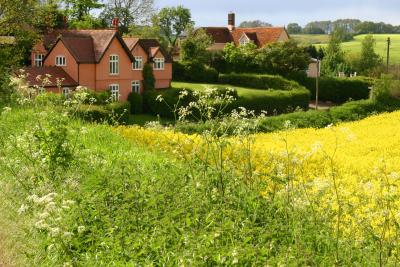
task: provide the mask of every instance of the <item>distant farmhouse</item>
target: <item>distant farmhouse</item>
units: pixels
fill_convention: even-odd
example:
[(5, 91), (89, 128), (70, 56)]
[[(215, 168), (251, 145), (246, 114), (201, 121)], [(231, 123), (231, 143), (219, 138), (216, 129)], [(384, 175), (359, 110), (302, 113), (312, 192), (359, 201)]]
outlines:
[(235, 23), (235, 14), (231, 12), (228, 16), (228, 27), (202, 27), (205, 31), (212, 39), (214, 43), (209, 49), (211, 51), (219, 51), (223, 49), (227, 43), (233, 43), (237, 46), (246, 44), (252, 42), (260, 48), (270, 43), (281, 42), (285, 42), (290, 39), (289, 35), (284, 27), (267, 27), (245, 28), (236, 28)]

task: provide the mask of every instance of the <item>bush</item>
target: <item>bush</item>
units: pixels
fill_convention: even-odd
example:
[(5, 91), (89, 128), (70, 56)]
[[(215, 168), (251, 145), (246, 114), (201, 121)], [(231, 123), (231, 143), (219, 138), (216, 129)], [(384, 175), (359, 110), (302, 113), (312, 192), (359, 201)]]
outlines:
[(46, 92), (47, 93), (39, 94), (35, 99), (37, 104), (42, 106), (51, 105), (61, 105), (63, 102), (63, 98), (61, 94), (56, 93)]
[(127, 122), (129, 118), (129, 113), (130, 107), (128, 102), (122, 103), (116, 102), (106, 105), (81, 105), (75, 112), (76, 116), (87, 121), (99, 123), (105, 122), (109, 123), (113, 123), (117, 122), (123, 124)]
[[(174, 118), (175, 116), (173, 110), (176, 105), (179, 107), (184, 106), (188, 106), (189, 102), (195, 101), (195, 97), (193, 95), (191, 90), (186, 89), (182, 89), (168, 88), (170, 89), (157, 90), (145, 91), (143, 95), (143, 104), (144, 112), (150, 114), (155, 115), (159, 115), (165, 118)], [(180, 99), (179, 98), (182, 91), (189, 91), (188, 95)], [(160, 94), (163, 97), (164, 101), (157, 100), (157, 98)]]
[(309, 105), (310, 95), (309, 91), (305, 89), (299, 89), (297, 90), (288, 91), (276, 90), (269, 90), (265, 92), (265, 94), (255, 97), (249, 97), (241, 96), (235, 101), (229, 105), (228, 111), (242, 107), (246, 108), (248, 110), (252, 110), (259, 115), (262, 111), (266, 111), (269, 114), (273, 115), (291, 112), (299, 108), (307, 111)]
[(133, 114), (141, 114), (143, 111), (143, 98), (140, 94), (133, 92), (129, 94), (128, 99), (128, 100), (130, 104), (130, 113)]
[(91, 99), (95, 99), (95, 102), (92, 104), (99, 105), (105, 105), (109, 103), (111, 98), (111, 93), (109, 90), (105, 90), (100, 92), (97, 92), (92, 90), (88, 90), (88, 96), (85, 102), (87, 103), (85, 104), (91, 104)]
[[(369, 79), (360, 77), (361, 78), (342, 78), (320, 77), (319, 82), (319, 100), (324, 101), (330, 101), (336, 103), (344, 103), (351, 99), (352, 100), (360, 100), (369, 98), (370, 91), (369, 87), (374, 83), (374, 80)], [(316, 82), (315, 78), (310, 78), (300, 75), (296, 76), (292, 76), (289, 77), (295, 79), (299, 83), (307, 88), (311, 93), (311, 98), (315, 100), (316, 94)]]
[(280, 76), (276, 75), (268, 75), (246, 74), (239, 74), (234, 73), (230, 74), (223, 74), (219, 75), (219, 80), (217, 81), (221, 84), (227, 84), (246, 87), (265, 90), (267, 89), (290, 90), (301, 88), (299, 84), (293, 81), (290, 81)]
[(155, 80), (152, 66), (149, 64), (145, 64), (142, 71), (143, 75), (143, 84), (144, 90), (154, 90), (155, 88)]
[(178, 81), (193, 82), (216, 83), (218, 80), (218, 72), (214, 69), (206, 66), (202, 63), (194, 61), (192, 62), (173, 62), (173, 80)]

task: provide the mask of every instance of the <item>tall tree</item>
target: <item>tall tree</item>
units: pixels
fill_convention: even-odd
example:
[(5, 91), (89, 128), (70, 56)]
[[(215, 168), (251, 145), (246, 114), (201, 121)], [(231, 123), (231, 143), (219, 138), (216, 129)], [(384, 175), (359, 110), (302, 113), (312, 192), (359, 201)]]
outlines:
[(339, 71), (344, 71), (346, 70), (344, 54), (345, 56), (345, 54), (341, 47), (341, 38), (340, 33), (336, 31), (332, 33), (330, 40), (326, 49), (324, 58), (322, 61), (322, 66), (321, 71), (323, 75), (332, 76), (336, 76)]
[(368, 74), (377, 67), (382, 64), (383, 61), (381, 57), (375, 52), (375, 48), (376, 42), (372, 35), (367, 35), (364, 39), (362, 43), (362, 46), (360, 60), (360, 64), (359, 62), (361, 72), (364, 74)]
[(65, 23), (64, 20), (65, 15), (63, 11), (60, 7), (60, 2), (57, 0), (50, 0), (46, 1), (39, 2), (35, 7), (35, 13), (32, 17), (32, 24), (39, 33), (45, 33), (55, 29), (63, 27)]
[(72, 19), (74, 19), (79, 20), (77, 21), (83, 20), (84, 17), (89, 15), (91, 10), (102, 8), (104, 5), (99, 1), (101, 0), (66, 0), (67, 8), (68, 12), (70, 15)]
[(207, 62), (209, 54), (207, 50), (212, 44), (212, 38), (202, 29), (194, 30), (193, 28), (189, 28), (186, 39), (182, 42), (181, 47), (181, 59), (184, 61), (196, 61), (204, 64)]
[(287, 25), (287, 30), (289, 34), (298, 34), (302, 32), (302, 28), (299, 24), (295, 23), (291, 23)]
[(264, 27), (272, 27), (272, 24), (259, 20), (254, 20), (252, 21), (243, 21), (239, 26), (239, 28), (247, 28)]
[(190, 10), (181, 6), (175, 7), (168, 7), (161, 9), (157, 16), (154, 16), (153, 20), (153, 24), (160, 29), (163, 36), (166, 40), (168, 44), (170, 53), (176, 46), (178, 39), (182, 34), (185, 30), (194, 25), (194, 23), (191, 19), (191, 14)]
[(107, 0), (104, 11), (101, 13), (100, 17), (104, 19), (107, 23), (111, 23), (112, 19), (119, 18), (120, 24), (120, 31), (123, 33), (127, 33), (131, 25), (147, 24), (150, 20), (154, 14), (155, 9), (154, 6), (154, 0)]

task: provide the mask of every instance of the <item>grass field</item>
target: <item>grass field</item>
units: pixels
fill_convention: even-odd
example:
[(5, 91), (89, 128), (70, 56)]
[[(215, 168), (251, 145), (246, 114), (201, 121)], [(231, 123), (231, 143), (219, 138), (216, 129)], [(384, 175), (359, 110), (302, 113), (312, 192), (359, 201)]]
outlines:
[[(387, 38), (390, 37), (391, 39), (391, 48), (390, 52), (391, 54), (390, 58), (392, 64), (400, 64), (400, 34), (375, 34), (374, 37), (376, 41), (376, 51), (383, 59), (386, 63), (387, 53)], [(307, 45), (314, 44), (318, 47), (325, 47), (329, 40), (329, 35), (292, 35), (291, 37), (303, 44)], [(344, 50), (351, 54), (359, 54), (361, 51), (361, 44), (366, 35), (358, 35), (354, 37), (354, 40), (347, 42), (343, 42), (342, 46)]]

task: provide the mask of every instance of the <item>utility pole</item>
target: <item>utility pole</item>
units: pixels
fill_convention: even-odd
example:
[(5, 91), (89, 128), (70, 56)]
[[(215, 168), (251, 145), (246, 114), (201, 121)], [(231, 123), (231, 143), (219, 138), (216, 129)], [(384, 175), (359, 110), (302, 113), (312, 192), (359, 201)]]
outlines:
[(319, 98), (319, 85), (320, 69), (320, 61), (321, 60), (317, 59), (317, 69), (316, 86), (316, 98), (315, 109), (318, 110)]
[(389, 67), (390, 59), (389, 61), (390, 57), (390, 49), (391, 41), (390, 37), (388, 37), (387, 42), (387, 71), (389, 74)]

